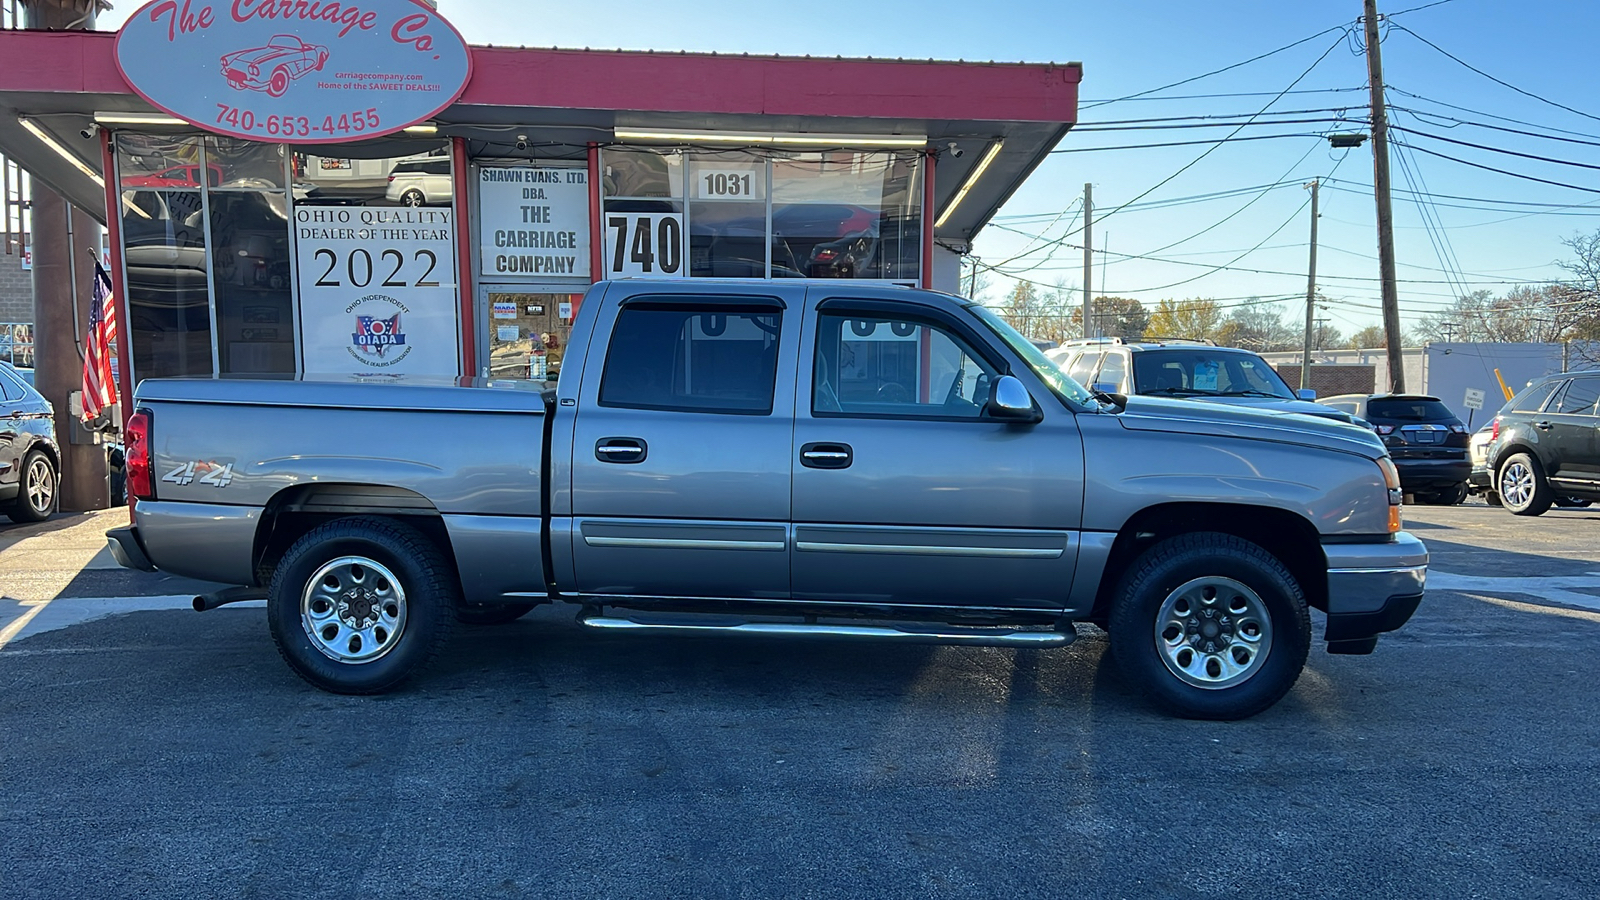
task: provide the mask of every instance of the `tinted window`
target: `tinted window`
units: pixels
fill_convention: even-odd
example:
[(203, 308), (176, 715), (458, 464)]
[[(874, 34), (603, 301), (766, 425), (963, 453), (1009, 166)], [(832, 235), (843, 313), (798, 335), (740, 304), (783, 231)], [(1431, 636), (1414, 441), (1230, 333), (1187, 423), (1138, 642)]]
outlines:
[(1367, 418), (1403, 421), (1428, 422), (1452, 419), (1453, 415), (1443, 403), (1435, 399), (1411, 398), (1374, 398), (1369, 401)]
[(1573, 380), (1560, 398), (1552, 412), (1574, 414), (1593, 414), (1597, 398), (1600, 398), (1600, 379), (1588, 378), (1579, 378)]
[(812, 409), (816, 414), (973, 418), (981, 416), (996, 375), (995, 369), (974, 354), (964, 340), (932, 324), (883, 318), (824, 314), (819, 321)]
[(1102, 355), (1100, 351), (1089, 350), (1085, 352), (1075, 360), (1071, 364), (1067, 371), (1068, 376), (1081, 384), (1088, 385)]
[(780, 312), (771, 308), (681, 305), (640, 305), (625, 307), (618, 316), (608, 349), (599, 400), (601, 406), (744, 414), (768, 414), (772, 410), (777, 364)]
[(1540, 410), (1555, 388), (1563, 382), (1557, 380), (1531, 386), (1516, 396), (1506, 407), (1516, 411), (1535, 412)]
[(1135, 389), (1140, 394), (1159, 393), (1194, 395), (1273, 396), (1288, 399), (1295, 398), (1280, 377), (1259, 357), (1242, 353), (1218, 352), (1206, 347), (1190, 350), (1153, 350), (1135, 354), (1133, 366)]

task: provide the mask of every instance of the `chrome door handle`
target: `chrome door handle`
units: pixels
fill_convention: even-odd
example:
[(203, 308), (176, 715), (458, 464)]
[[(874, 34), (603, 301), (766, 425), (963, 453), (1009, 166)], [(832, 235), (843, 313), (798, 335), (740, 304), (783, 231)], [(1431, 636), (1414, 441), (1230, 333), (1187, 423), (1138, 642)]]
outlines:
[(647, 457), (647, 443), (640, 439), (625, 437), (605, 437), (596, 442), (595, 457), (602, 462), (613, 463), (640, 463)]
[(1534, 426), (1536, 429), (1548, 431), (1552, 428), (1552, 424), (1548, 421), (1536, 422)]
[(840, 469), (849, 467), (853, 461), (853, 451), (849, 444), (829, 442), (813, 442), (802, 445), (800, 453), (801, 464), (807, 468), (830, 469)]

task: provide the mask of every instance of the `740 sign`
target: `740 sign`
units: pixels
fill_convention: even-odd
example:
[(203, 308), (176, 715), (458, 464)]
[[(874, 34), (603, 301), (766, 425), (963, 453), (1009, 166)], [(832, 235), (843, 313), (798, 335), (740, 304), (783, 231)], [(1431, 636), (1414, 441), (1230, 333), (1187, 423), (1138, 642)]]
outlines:
[(606, 254), (610, 277), (683, 277), (683, 225), (681, 213), (615, 213), (606, 216)]

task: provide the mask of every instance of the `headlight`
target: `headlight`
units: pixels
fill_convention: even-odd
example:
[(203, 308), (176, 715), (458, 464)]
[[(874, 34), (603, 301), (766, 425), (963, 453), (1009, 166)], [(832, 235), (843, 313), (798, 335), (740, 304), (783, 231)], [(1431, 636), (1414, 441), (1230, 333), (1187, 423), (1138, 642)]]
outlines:
[(1391, 534), (1400, 532), (1402, 525), (1402, 514), (1403, 492), (1398, 471), (1393, 462), (1387, 455), (1378, 459), (1377, 463), (1383, 475), (1388, 495), (1388, 530)]

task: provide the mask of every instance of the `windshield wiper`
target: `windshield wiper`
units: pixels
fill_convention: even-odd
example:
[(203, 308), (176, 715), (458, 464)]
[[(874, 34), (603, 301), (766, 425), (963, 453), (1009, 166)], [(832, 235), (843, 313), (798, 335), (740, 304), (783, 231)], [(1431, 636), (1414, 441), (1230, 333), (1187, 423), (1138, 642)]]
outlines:
[(1183, 388), (1170, 387), (1166, 388), (1159, 388), (1141, 392), (1146, 395), (1167, 395), (1171, 396), (1184, 395), (1197, 395), (1211, 392), (1206, 392), (1188, 388)]
[(1248, 389), (1244, 390), (1219, 392), (1216, 396), (1246, 396), (1267, 397), (1277, 399), (1294, 399), (1273, 393), (1254, 389)]

